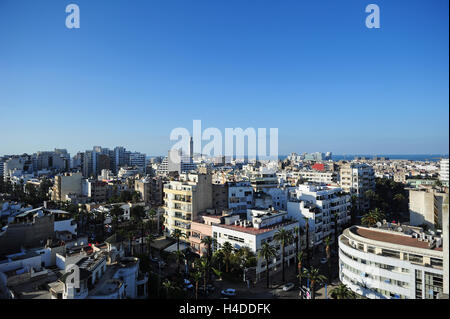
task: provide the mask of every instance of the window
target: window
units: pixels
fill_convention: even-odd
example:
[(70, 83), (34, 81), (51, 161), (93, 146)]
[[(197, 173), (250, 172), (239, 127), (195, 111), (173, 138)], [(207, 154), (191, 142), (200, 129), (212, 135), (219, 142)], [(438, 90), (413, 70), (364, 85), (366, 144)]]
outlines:
[(395, 251), (386, 249), (382, 249), (382, 255), (387, 257), (398, 258), (399, 260), (400, 256), (400, 252), (399, 251)]
[(408, 254), (408, 260), (414, 263), (423, 264), (423, 256), (416, 255), (412, 254)]

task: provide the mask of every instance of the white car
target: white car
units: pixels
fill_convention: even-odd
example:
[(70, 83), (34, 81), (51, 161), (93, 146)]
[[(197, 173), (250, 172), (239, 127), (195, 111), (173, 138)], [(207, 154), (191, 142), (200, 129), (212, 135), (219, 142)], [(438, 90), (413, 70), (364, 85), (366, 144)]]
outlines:
[(292, 289), (292, 287), (293, 289), (295, 285), (292, 283), (288, 283), (284, 285), (282, 289), (284, 291), (288, 291)]
[(236, 290), (231, 288), (227, 288), (229, 289), (222, 290), (221, 293), (222, 295), (231, 296), (235, 296), (236, 294)]

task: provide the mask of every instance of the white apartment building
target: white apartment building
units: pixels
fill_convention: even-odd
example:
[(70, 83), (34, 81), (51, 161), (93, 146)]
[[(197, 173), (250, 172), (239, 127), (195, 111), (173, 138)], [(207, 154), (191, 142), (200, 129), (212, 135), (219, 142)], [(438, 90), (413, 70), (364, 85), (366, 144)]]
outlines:
[(442, 237), (424, 233), (420, 228), (388, 224), (381, 225), (377, 228), (369, 228), (357, 226), (353, 226), (345, 230), (339, 238), (339, 276), (341, 281), (354, 292), (371, 299), (435, 299), (443, 290), (443, 282), (448, 279), (448, 273), (444, 277), (443, 260)]
[(268, 188), (274, 188), (278, 187), (278, 178), (275, 171), (262, 168), (262, 169), (250, 172), (250, 179), (251, 185), (253, 188), (255, 192), (265, 190)]
[(449, 158), (442, 158), (440, 162), (439, 180), (441, 181), (443, 185), (448, 187), (449, 185)]
[(309, 229), (309, 241), (310, 247), (317, 246), (323, 243), (324, 238), (329, 237), (333, 243), (335, 230), (334, 223), (334, 214), (337, 214), (337, 221), (340, 228), (349, 223), (351, 218), (350, 213), (350, 195), (343, 193), (342, 188), (325, 186), (309, 185), (300, 185), (290, 192), (290, 197), (287, 203), (287, 211), (289, 216), (299, 221), (300, 225), (305, 229), (306, 223), (305, 217), (308, 219)]
[(352, 195), (356, 195), (358, 199), (357, 203), (359, 210), (368, 210), (370, 204), (368, 200), (363, 196), (367, 190), (375, 190), (375, 179), (373, 167), (365, 163), (359, 163), (353, 162), (342, 165), (340, 171), (340, 185), (344, 191)]
[[(147, 274), (140, 273), (139, 268), (139, 259), (134, 257), (123, 257), (123, 248), (120, 243), (114, 242), (108, 242), (101, 247), (93, 246), (93, 250), (90, 251), (85, 248), (69, 250), (61, 254), (57, 254), (57, 264), (59, 268), (64, 270), (65, 274), (54, 285), (49, 285), (51, 288), (52, 299), (122, 299), (129, 298), (134, 299), (147, 297), (147, 291), (146, 287), (148, 279)], [(72, 276), (69, 272), (75, 264), (76, 268), (76, 273)], [(71, 275), (75, 281), (69, 280)]]
[(252, 207), (253, 201), (253, 189), (250, 182), (244, 181), (239, 182), (228, 182), (228, 208), (235, 212), (242, 213), (247, 211), (247, 209)]
[(323, 184), (332, 184), (337, 182), (338, 180), (339, 175), (337, 172), (331, 171), (326, 171), (306, 170), (302, 170), (300, 171), (296, 171), (292, 172), (292, 177), (297, 179), (301, 179), (307, 181), (307, 182), (311, 182)]
[[(281, 261), (282, 251), (279, 243), (273, 239), (278, 230), (282, 228), (293, 233), (294, 228), (299, 225), (298, 221), (289, 218), (286, 211), (247, 209), (247, 220), (242, 220), (236, 219), (236, 215), (229, 219), (225, 219), (225, 224), (212, 224), (212, 234), (217, 243), (217, 249), (220, 249), (225, 242), (231, 243), (234, 248), (247, 247), (257, 255), (258, 251), (261, 247), (263, 243), (267, 242), (277, 248), (277, 256), (270, 262), (269, 267), (272, 271), (281, 269)], [(295, 261), (295, 243), (285, 247), (285, 260), (287, 266)], [(256, 279), (259, 280), (263, 275), (266, 269), (266, 264), (265, 260), (258, 258), (256, 269)]]

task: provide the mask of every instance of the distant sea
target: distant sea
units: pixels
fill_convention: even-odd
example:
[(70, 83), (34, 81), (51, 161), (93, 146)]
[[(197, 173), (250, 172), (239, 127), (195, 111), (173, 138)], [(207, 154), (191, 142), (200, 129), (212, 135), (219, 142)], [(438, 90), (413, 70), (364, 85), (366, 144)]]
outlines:
[[(442, 158), (447, 158), (450, 156), (447, 154), (403, 154), (405, 155), (397, 154), (384, 154), (376, 155), (360, 154), (356, 154), (334, 155), (333, 153), (332, 158), (333, 161), (346, 160), (352, 160), (356, 157), (364, 157), (367, 159), (371, 159), (375, 157), (381, 157), (388, 158), (394, 160), (402, 160), (423, 161), (434, 162), (438, 161)], [(279, 155), (279, 160), (283, 160), (289, 156), (287, 155)], [(157, 156), (147, 156), (147, 159), (151, 158)]]
[[(433, 162), (438, 161), (442, 158), (448, 158), (448, 154), (407, 154), (403, 155), (399, 154), (384, 154), (376, 155), (360, 154), (356, 154), (334, 155), (333, 153), (332, 158), (333, 161), (346, 160), (352, 160), (356, 157), (364, 157), (367, 159), (371, 159), (375, 157), (382, 157), (391, 159), (396, 160), (402, 160), (423, 161), (429, 161)], [(280, 157), (280, 159), (284, 159), (288, 156), (286, 155)]]

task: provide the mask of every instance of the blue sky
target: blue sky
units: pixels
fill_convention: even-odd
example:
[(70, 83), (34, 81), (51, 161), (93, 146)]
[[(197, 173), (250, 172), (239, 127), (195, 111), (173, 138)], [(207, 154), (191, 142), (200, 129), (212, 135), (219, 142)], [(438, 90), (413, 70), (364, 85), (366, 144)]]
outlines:
[[(164, 154), (170, 147), (169, 134), (173, 128), (182, 127), (192, 130), (192, 120), (200, 119), (204, 128), (217, 127), (223, 131), (227, 127), (279, 128), (279, 153), (329, 151), (338, 154), (403, 154), (448, 153), (449, 135), (449, 42), (448, 0), (442, 0), (367, 0), (331, 0), (311, 1), (289, 0), (150, 0), (146, 1), (104, 0), (0, 0), (0, 154), (20, 153), (66, 147), (71, 153), (98, 145), (109, 147), (120, 145), (152, 155)], [(381, 29), (365, 28), (365, 8), (370, 2), (379, 5), (381, 12)], [(65, 7), (72, 2), (80, 6), (81, 28), (69, 30), (65, 26)]]

